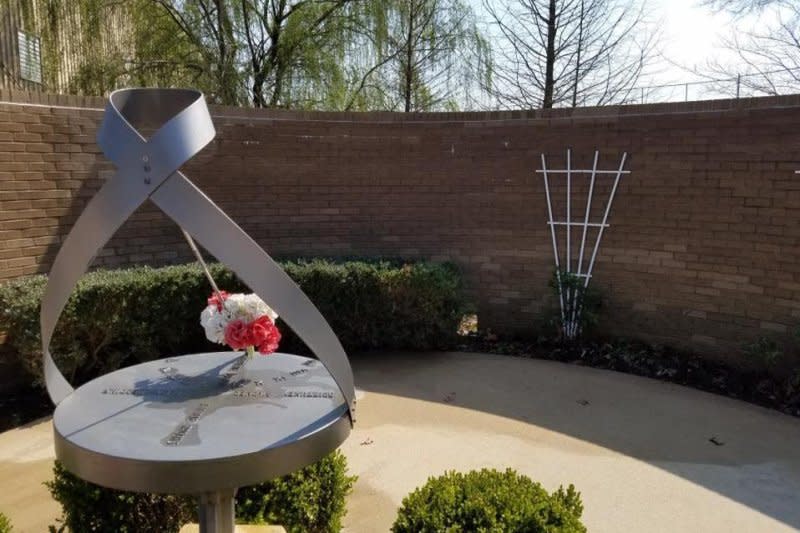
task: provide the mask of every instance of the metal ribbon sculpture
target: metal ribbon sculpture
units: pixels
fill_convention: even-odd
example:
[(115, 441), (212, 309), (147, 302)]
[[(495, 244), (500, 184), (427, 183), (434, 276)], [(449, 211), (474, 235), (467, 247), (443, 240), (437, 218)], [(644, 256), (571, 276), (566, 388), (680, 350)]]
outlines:
[[(97, 139), (104, 154), (117, 168), (116, 174), (106, 182), (89, 203), (66, 238), (53, 264), (42, 303), (40, 316), (46, 388), (53, 403), (58, 404), (74, 390), (55, 364), (50, 352), (50, 345), (57, 321), (74, 286), (89, 267), (96, 254), (139, 206), (149, 199), (220, 261), (226, 264), (260, 297), (269, 304), (304, 341), (334, 378), (347, 403), (352, 424), (355, 410), (354, 382), (351, 368), (343, 348), (327, 322), (310, 300), (272, 258), (178, 169), (212, 141), (216, 133), (202, 92), (183, 89), (127, 89), (112, 92)], [(147, 140), (138, 129), (158, 127), (157, 131)]]

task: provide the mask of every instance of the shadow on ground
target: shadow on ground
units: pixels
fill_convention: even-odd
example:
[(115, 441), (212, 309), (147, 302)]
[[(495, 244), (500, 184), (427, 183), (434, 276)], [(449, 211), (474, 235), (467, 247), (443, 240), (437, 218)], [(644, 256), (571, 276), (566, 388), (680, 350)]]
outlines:
[[(479, 354), (406, 353), (402, 354), (365, 354), (352, 357), (357, 386), (362, 390), (438, 403), (450, 403), (455, 406), (518, 420), (585, 441), (651, 464), (800, 530), (800, 420), (749, 404), (671, 384), (638, 377), (555, 362)], [(625, 478), (609, 481), (625, 484)]]

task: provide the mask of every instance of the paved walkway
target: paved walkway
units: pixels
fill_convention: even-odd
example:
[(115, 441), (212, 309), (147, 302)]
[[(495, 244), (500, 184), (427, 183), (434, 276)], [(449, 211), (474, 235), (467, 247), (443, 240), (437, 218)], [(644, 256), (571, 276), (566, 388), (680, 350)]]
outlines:
[[(552, 490), (562, 483), (574, 483), (583, 494), (585, 522), (592, 533), (701, 531), (707, 533), (800, 531), (800, 420), (725, 398), (633, 376), (549, 362), (476, 354), (430, 354), (361, 355), (353, 359), (357, 385), (363, 391), (356, 429), (344, 446), (352, 472), (359, 476), (346, 519), (347, 531), (368, 533), (388, 530), (403, 496), (432, 476), (451, 469), (514, 467)], [(59, 513), (41, 482), (49, 478), (52, 450), (49, 420), (0, 435), (0, 509), (11, 517), (17, 533), (40, 533)]]
[[(574, 483), (583, 494), (585, 523), (591, 533), (658, 532), (773, 532), (800, 531), (800, 421), (759, 407), (690, 389), (633, 376), (552, 362), (476, 354), (378, 354), (353, 358), (357, 386), (365, 391), (355, 430), (344, 446), (352, 473), (359, 475), (346, 524), (352, 532), (387, 531), (403, 496), (428, 478), (449, 469), (464, 470), (485, 467), (517, 469), (552, 490), (560, 484)], [(708, 441), (713, 437), (723, 446)]]
[(56, 524), (55, 519), (60, 516), (60, 506), (52, 500), (48, 491), (43, 482), (52, 479), (52, 470), (54, 453), (51, 422), (48, 419), (0, 434), (0, 510), (11, 519), (14, 533), (37, 533), (46, 532), (48, 525)]

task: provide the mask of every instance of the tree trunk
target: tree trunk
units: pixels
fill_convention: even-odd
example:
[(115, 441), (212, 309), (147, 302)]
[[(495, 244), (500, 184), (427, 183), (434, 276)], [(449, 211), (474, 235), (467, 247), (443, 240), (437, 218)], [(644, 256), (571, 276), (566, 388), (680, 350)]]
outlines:
[(263, 92), (263, 88), (266, 78), (262, 70), (259, 69), (254, 76), (252, 88), (253, 105), (257, 108), (266, 107), (266, 103)]
[(553, 107), (554, 84), (554, 66), (556, 58), (555, 44), (557, 27), (556, 26), (556, 6), (557, 0), (550, 0), (547, 24), (547, 34), (546, 65), (544, 93), (542, 107), (546, 109)]
[(581, 56), (583, 45), (583, 37), (584, 23), (585, 9), (584, 0), (581, 0), (579, 24), (579, 32), (577, 48), (577, 53), (575, 71), (575, 75), (573, 87), (572, 104), (572, 108), (577, 107), (577, 99), (581, 61)]
[(253, 75), (253, 83), (251, 87), (251, 96), (254, 107), (265, 107), (265, 102), (263, 92), (263, 87), (266, 80), (266, 76), (264, 72), (264, 58), (261, 52), (263, 45), (263, 41), (256, 47), (251, 32), (251, 20), (249, 15), (251, 6), (246, 0), (242, 0), (241, 7), (246, 39), (247, 41)]
[(412, 60), (413, 62), (413, 29), (415, 12), (414, 14), (416, 4), (412, 2), (409, 8), (409, 18), (406, 47), (407, 46), (406, 54), (404, 98), (404, 112), (410, 112), (411, 108), (413, 69)]
[(270, 103), (270, 107), (277, 107), (281, 102), (284, 84), (284, 79), (286, 75), (286, 69), (284, 64), (280, 60), (275, 70), (275, 77), (274, 88)]
[(219, 70), (217, 76), (220, 84), (219, 93), (223, 104), (232, 105), (238, 104), (238, 99), (236, 93), (235, 64), (235, 50), (233, 47), (233, 33), (229, 16), (224, 0), (215, 0), (215, 4), (217, 12), (217, 22), (219, 30), (218, 48), (220, 61)]
[(268, 55), (267, 64), (271, 73), (274, 77), (273, 89), (269, 101), (269, 107), (277, 107), (281, 101), (284, 85), (284, 78), (286, 74), (286, 66), (284, 62), (283, 53), (282, 31), (284, 22), (287, 18), (286, 7), (286, 2), (282, 0), (279, 4), (275, 13), (269, 33), (271, 42)]

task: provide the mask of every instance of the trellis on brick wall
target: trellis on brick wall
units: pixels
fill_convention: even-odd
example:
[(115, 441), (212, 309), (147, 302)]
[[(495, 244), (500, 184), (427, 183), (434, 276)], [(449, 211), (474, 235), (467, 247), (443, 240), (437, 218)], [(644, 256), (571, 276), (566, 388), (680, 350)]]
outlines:
[[(581, 314), (583, 310), (583, 297), (590, 281), (604, 230), (609, 226), (608, 221), (611, 208), (621, 177), (631, 172), (624, 169), (628, 155), (625, 151), (616, 170), (598, 170), (599, 152), (595, 150), (592, 169), (573, 169), (571, 148), (566, 150), (566, 169), (548, 169), (545, 153), (541, 153), (541, 169), (535, 172), (543, 175), (548, 211), (548, 224), (550, 228), (556, 271), (556, 283), (558, 291), (561, 315), (562, 335), (568, 339), (574, 339), (580, 334)], [(590, 214), (596, 178), (613, 175), (614, 181), (600, 222), (590, 222)], [(590, 182), (583, 219), (579, 221), (572, 221), (572, 181), (573, 175), (589, 176)], [(564, 220), (554, 220), (549, 180), (550, 175), (564, 176), (566, 180), (566, 211)], [(587, 269), (583, 270), (588, 228), (598, 228), (597, 234)], [(577, 258), (572, 257), (572, 227), (581, 228), (580, 248)], [(565, 261), (561, 263), (556, 227), (564, 227), (565, 251)]]

